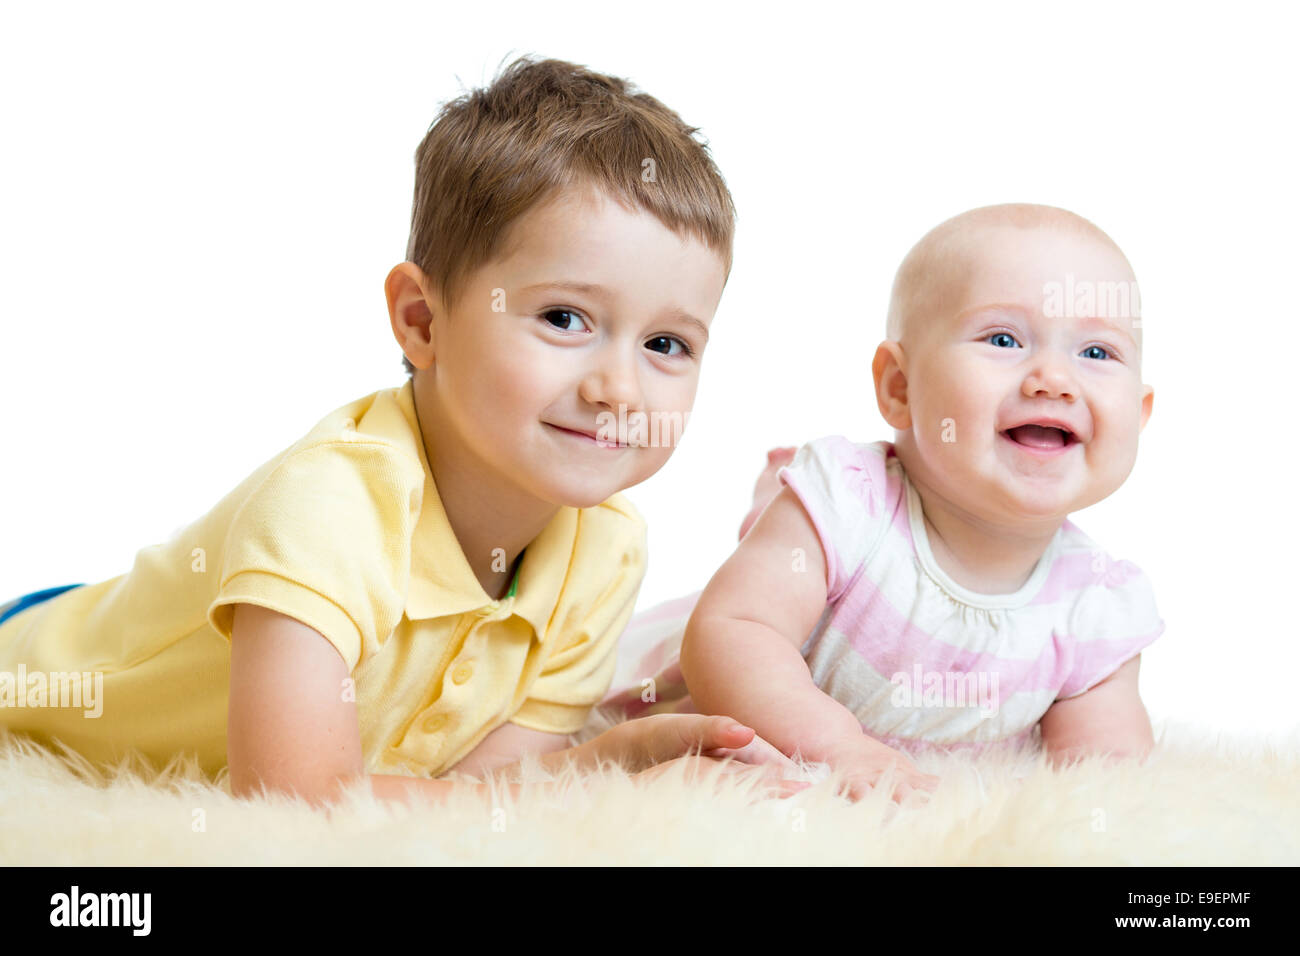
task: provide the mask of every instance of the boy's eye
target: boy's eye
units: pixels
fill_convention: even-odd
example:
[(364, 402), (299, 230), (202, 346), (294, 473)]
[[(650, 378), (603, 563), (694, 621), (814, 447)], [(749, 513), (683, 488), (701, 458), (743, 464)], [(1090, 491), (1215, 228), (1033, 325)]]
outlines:
[[(657, 336), (647, 342), (647, 347), (654, 351), (659, 351), (663, 354), (668, 355), (679, 354), (689, 356), (693, 354), (693, 351), (689, 345), (682, 340), (672, 336)], [(674, 354), (670, 349), (673, 344), (680, 346), (680, 351)], [(668, 350), (659, 348), (660, 345), (667, 345)]]
[(987, 341), (999, 348), (1006, 348), (1019, 347), (1018, 343), (1011, 334), (1004, 332), (996, 332), (987, 337), (985, 341)]
[(1107, 359), (1111, 357), (1108, 350), (1101, 346), (1095, 345), (1088, 347), (1080, 353), (1085, 357), (1099, 359)]
[[(555, 327), (565, 331), (577, 331), (569, 327), (569, 323), (571, 319), (575, 319), (582, 324), (582, 319), (578, 313), (571, 310), (558, 308), (548, 310), (541, 315), (544, 319)], [(558, 322), (554, 317), (558, 317)]]

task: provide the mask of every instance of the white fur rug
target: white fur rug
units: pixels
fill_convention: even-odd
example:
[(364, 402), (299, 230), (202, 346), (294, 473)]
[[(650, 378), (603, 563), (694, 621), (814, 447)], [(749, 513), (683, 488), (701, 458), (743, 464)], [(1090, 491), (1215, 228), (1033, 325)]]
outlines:
[[(224, 777), (210, 785), (191, 764), (177, 763), (159, 775), (128, 764), (103, 773), (80, 759), (59, 756), (18, 737), (0, 737), (0, 865), (443, 865), (447, 864), (740, 865), (828, 864), (835, 865), (1298, 865), (1300, 856), (1300, 729), (1267, 740), (1235, 738), (1157, 723), (1157, 748), (1148, 762), (1105, 765), (1095, 758), (1054, 772), (1034, 753), (973, 759), (953, 756), (918, 757), (917, 765), (943, 779), (928, 804), (897, 806), (879, 792), (856, 804), (836, 796), (828, 779), (791, 798), (761, 798), (750, 783), (716, 773), (692, 783), (679, 774), (641, 782), (612, 767), (601, 773), (556, 775), (561, 791), (548, 799), (531, 787), (519, 801), (458, 788), (445, 808), (417, 809), (378, 801), (358, 787), (328, 812), (286, 798), (234, 801)], [(597, 710), (575, 743), (602, 730), (612, 718)], [(526, 772), (532, 781), (547, 779), (535, 765)]]

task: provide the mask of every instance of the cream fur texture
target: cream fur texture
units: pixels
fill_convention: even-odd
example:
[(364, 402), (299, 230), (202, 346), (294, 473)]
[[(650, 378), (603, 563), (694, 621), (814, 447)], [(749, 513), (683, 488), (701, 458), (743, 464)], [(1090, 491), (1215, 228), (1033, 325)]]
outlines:
[[(0, 865), (614, 865), (1300, 865), (1300, 727), (1277, 736), (1235, 738), (1182, 724), (1156, 723), (1156, 749), (1145, 765), (1091, 758), (1054, 772), (1036, 751), (970, 759), (951, 755), (919, 758), (916, 765), (943, 780), (932, 798), (898, 806), (878, 790), (856, 804), (834, 794), (834, 775), (792, 797), (764, 796), (757, 781), (729, 774), (716, 762), (692, 781), (682, 771), (641, 782), (613, 765), (583, 776), (569, 770), (550, 778), (528, 760), (518, 772), (527, 789), (517, 801), (491, 784), (478, 791), (463, 777), (445, 807), (414, 808), (378, 801), (358, 786), (328, 811), (285, 797), (234, 800), (224, 775), (214, 784), (205, 781), (191, 762), (180, 761), (158, 774), (129, 761), (111, 769), (95, 768), (76, 755), (54, 753), (17, 736), (0, 736)], [(611, 717), (599, 709), (573, 741), (581, 742), (611, 725)]]

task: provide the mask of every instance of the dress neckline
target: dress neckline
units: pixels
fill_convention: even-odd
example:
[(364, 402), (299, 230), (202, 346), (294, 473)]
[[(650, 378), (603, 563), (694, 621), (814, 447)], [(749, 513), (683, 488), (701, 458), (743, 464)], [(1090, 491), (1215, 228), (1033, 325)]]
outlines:
[(1026, 582), (1013, 593), (990, 594), (973, 591), (957, 583), (940, 567), (933, 555), (924, 521), (923, 502), (899, 461), (900, 470), (906, 494), (909, 525), (916, 553), (923, 568), (949, 596), (968, 606), (987, 609), (1003, 609), (1020, 607), (1026, 604), (1039, 592), (1056, 557), (1061, 539), (1061, 529), (1057, 531)]

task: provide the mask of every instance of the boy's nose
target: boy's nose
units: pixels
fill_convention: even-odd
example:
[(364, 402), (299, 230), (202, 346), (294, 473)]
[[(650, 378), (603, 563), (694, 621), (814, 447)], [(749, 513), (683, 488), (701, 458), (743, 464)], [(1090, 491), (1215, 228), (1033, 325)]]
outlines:
[(584, 377), (580, 387), (580, 395), (585, 401), (606, 406), (616, 412), (621, 404), (628, 412), (641, 410), (642, 398), (639, 377), (631, 363), (610, 361), (597, 367)]

